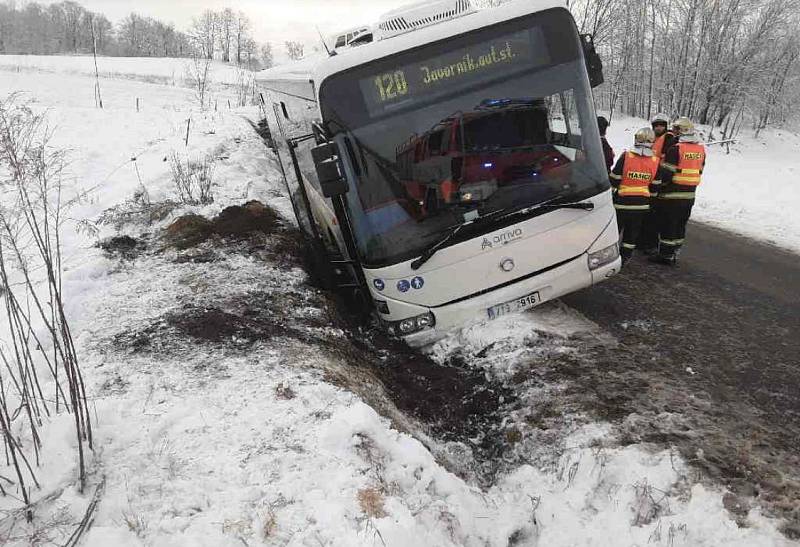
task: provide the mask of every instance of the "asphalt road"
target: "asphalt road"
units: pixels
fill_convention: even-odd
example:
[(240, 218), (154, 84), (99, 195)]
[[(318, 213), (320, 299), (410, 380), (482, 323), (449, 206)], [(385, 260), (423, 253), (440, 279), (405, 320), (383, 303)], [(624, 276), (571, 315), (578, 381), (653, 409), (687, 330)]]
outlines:
[(587, 390), (586, 404), (597, 413), (618, 424), (626, 440), (676, 446), (704, 475), (727, 484), (734, 494), (726, 498), (726, 506), (744, 520), (747, 508), (756, 499), (768, 512), (786, 519), (785, 535), (800, 540), (800, 256), (705, 225), (691, 223), (687, 243), (677, 268), (650, 263), (638, 255), (620, 275), (598, 286), (569, 296), (564, 301), (613, 333), (621, 342), (617, 347), (597, 350), (583, 365), (579, 389)]

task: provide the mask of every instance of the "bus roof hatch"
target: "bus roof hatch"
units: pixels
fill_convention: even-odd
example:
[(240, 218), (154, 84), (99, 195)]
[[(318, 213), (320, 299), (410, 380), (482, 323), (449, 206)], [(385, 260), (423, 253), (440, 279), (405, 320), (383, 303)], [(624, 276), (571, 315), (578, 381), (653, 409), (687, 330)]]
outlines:
[(403, 7), (385, 14), (379, 19), (377, 37), (379, 39), (386, 39), (418, 29), (461, 17), (476, 12), (469, 0), (437, 0), (433, 2), (427, 1)]

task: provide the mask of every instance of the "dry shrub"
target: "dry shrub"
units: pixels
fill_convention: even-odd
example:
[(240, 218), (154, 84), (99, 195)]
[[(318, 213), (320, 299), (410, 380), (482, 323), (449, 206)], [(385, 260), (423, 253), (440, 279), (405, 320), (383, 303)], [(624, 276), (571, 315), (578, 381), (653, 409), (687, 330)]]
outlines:
[(264, 540), (268, 540), (275, 532), (277, 528), (277, 519), (274, 511), (270, 508), (267, 513), (264, 522), (262, 529), (262, 535)]
[(384, 506), (384, 496), (382, 492), (375, 488), (370, 488), (359, 489), (357, 496), (361, 510), (368, 516), (372, 518), (382, 518), (387, 516)]
[(211, 155), (204, 155), (197, 159), (182, 158), (179, 153), (173, 152), (170, 158), (170, 165), (174, 184), (178, 194), (179, 201), (184, 204), (195, 205), (203, 205), (213, 203), (213, 193), (212, 189), (215, 166), (215, 158)]
[[(86, 479), (84, 443), (92, 450), (92, 430), (86, 392), (77, 352), (65, 310), (69, 308), (62, 291), (62, 231), (70, 216), (70, 208), (86, 197), (83, 193), (71, 188), (65, 166), (68, 162), (67, 152), (51, 145), (52, 132), (44, 115), (37, 114), (17, 94), (0, 101), (0, 190), (4, 194), (0, 210), (0, 284), (4, 289), (3, 294), (7, 343), (0, 347), (0, 355), (5, 366), (0, 371), (0, 435), (5, 464), (11, 468), (16, 480), (6, 477), (0, 483), (0, 496), (8, 495), (7, 487), (12, 486), (18, 504), (26, 508), (26, 520), (33, 521), (30, 491), (41, 488), (34, 469), (40, 466), (42, 453), (47, 450), (38, 430), (49, 417), (70, 411), (74, 418), (78, 462), (79, 488), (82, 493)], [(73, 190), (77, 191), (75, 198), (67, 199)], [(45, 396), (45, 388), (54, 390)], [(48, 375), (52, 382), (43, 382)]]
[(172, 201), (153, 202), (141, 200), (142, 194), (136, 193), (133, 197), (120, 204), (114, 206), (104, 211), (96, 223), (99, 225), (112, 225), (118, 230), (129, 224), (143, 224), (150, 225), (165, 220), (180, 205), (176, 202)]
[(147, 522), (142, 514), (131, 511), (129, 512), (125, 511), (122, 515), (123, 519), (129, 530), (135, 534), (140, 538), (143, 538), (147, 532), (148, 526)]

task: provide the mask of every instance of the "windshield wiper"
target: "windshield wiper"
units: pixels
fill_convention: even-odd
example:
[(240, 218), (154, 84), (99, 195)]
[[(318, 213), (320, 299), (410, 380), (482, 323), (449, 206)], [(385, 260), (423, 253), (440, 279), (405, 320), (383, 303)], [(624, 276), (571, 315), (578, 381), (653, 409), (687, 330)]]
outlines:
[(512, 211), (508, 211), (508, 209), (502, 209), (481, 217), (466, 221), (453, 228), (444, 238), (429, 247), (423, 252), (419, 258), (411, 262), (411, 266), (412, 270), (417, 270), (433, 256), (438, 250), (447, 245), (463, 228), (472, 224), (487, 220), (498, 221), (507, 218), (518, 216), (526, 215), (538, 210), (547, 209), (555, 210), (558, 209), (577, 209), (590, 211), (594, 209), (594, 205), (591, 201), (583, 202), (554, 203), (557, 198), (545, 202)]
[(412, 270), (417, 270), (435, 254), (438, 250), (444, 246), (460, 232), (462, 228), (471, 224), (482, 217), (478, 217), (477, 219), (466, 221), (453, 228), (445, 237), (423, 251), (420, 257), (411, 262), (411, 266)]
[(509, 212), (506, 214), (499, 217), (499, 219), (506, 218), (513, 216), (524, 215), (536, 210), (545, 209), (577, 209), (590, 211), (594, 209), (594, 203), (590, 201), (584, 202), (551, 203), (544, 203), (527, 207)]

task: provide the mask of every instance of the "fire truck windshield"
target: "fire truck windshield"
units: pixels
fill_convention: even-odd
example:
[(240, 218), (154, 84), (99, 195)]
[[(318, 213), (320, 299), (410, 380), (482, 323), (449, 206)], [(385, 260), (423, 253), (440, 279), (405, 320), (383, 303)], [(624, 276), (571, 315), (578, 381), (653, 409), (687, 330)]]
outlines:
[(531, 105), (514, 107), (510, 106), (505, 108), (493, 107), (484, 112), (480, 112), (476, 115), (464, 117), (464, 151), (469, 152), (502, 149), (511, 150), (521, 147), (547, 144), (548, 138), (547, 132), (548, 124), (546, 107), (536, 108)]
[[(428, 52), (415, 50), (413, 58), (382, 60), (379, 66), (367, 66), (357, 75), (345, 73), (326, 80), (319, 91), (324, 120), (335, 135), (354, 179), (346, 199), (363, 264), (376, 268), (414, 258), (454, 227), (472, 219), (524, 208), (553, 199), (581, 200), (608, 189), (608, 185), (585, 68), (578, 52), (579, 41), (568, 15), (557, 10), (529, 17), (524, 28), (484, 30)], [(450, 88), (441, 84), (433, 93), (409, 76), (414, 66), (432, 67), (456, 59), (480, 60), (480, 51), (497, 51), (503, 41), (508, 43), (504, 61), (527, 43), (548, 50), (525, 53), (526, 63), (495, 67), (453, 83)], [(391, 67), (403, 67), (408, 93), (420, 89), (414, 97), (382, 106), (379, 92), (366, 98), (365, 85), (381, 85), (385, 98), (389, 82), (370, 75), (395, 73)], [(496, 230), (491, 222), (479, 222), (460, 232), (449, 245), (476, 235), (475, 230)], [(539, 37), (525, 41), (524, 34), (529, 31)], [(545, 214), (553, 209), (540, 208), (532, 214)], [(552, 19), (546, 26), (540, 19), (544, 17)], [(404, 88), (395, 81), (394, 92)], [(547, 39), (553, 31), (558, 40)], [(568, 39), (572, 32), (575, 44)]]

